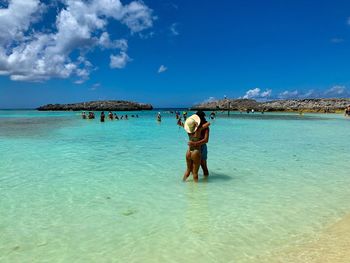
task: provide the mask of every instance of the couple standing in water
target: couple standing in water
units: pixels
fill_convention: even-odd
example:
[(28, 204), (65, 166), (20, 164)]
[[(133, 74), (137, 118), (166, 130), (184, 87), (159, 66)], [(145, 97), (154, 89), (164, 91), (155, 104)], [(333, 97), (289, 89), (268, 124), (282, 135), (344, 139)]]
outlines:
[(201, 167), (203, 171), (204, 176), (207, 177), (209, 173), (207, 166), (207, 145), (209, 138), (209, 127), (210, 123), (206, 121), (205, 117), (205, 113), (202, 111), (197, 111), (195, 114), (187, 118), (183, 126), (187, 133), (188, 133), (189, 139), (188, 145), (189, 147), (186, 153), (186, 158), (187, 168), (184, 175), (183, 180), (185, 181), (189, 176), (192, 172), (194, 181), (198, 183), (198, 175), (199, 167)]

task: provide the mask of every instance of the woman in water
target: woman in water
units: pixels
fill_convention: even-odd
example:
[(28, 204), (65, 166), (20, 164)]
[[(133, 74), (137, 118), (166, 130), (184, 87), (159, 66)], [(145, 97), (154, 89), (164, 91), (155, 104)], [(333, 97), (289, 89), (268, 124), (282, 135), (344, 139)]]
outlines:
[[(197, 146), (189, 146), (189, 147), (186, 153), (186, 158), (187, 168), (183, 177), (183, 181), (186, 181), (192, 171), (194, 181), (198, 183), (198, 171), (201, 164), (201, 146), (199, 145)], [(195, 114), (186, 119), (184, 126), (184, 128), (188, 134), (190, 142), (196, 142), (201, 140), (201, 134), (203, 130), (208, 128), (210, 124), (209, 122), (202, 124), (199, 116)]]
[(113, 120), (113, 113), (110, 111), (109, 110), (108, 117), (110, 120)]
[(157, 117), (157, 121), (160, 122), (161, 122), (161, 114), (162, 113), (158, 112)]

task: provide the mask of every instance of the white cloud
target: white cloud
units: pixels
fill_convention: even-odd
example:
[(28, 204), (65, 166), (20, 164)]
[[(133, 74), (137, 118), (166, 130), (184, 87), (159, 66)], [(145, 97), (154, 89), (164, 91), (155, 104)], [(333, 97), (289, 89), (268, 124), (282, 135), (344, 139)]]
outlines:
[(141, 33), (140, 31), (139, 36), (142, 40), (143, 39), (148, 39), (152, 38), (157, 34), (153, 31), (145, 33)]
[(163, 65), (161, 65), (158, 70), (158, 73), (162, 73), (166, 71), (167, 71), (168, 68)]
[(93, 84), (91, 88), (88, 90), (94, 91), (99, 88), (100, 88), (101, 84), (100, 83), (96, 83), (94, 84)]
[(278, 98), (281, 99), (304, 99), (311, 98), (322, 97), (318, 92), (312, 89), (310, 90), (306, 91), (308, 92), (296, 90), (290, 91), (287, 90), (280, 93), (279, 92)]
[(119, 55), (111, 55), (110, 58), (110, 67), (112, 68), (116, 68), (121, 69), (125, 67), (128, 62), (132, 60), (124, 51), (121, 51)]
[(173, 23), (170, 27), (170, 31), (172, 35), (176, 36), (179, 35), (179, 32), (177, 28), (178, 27), (178, 23)]
[(260, 92), (260, 89), (259, 88), (255, 88), (255, 89), (248, 90), (244, 96), (242, 97), (245, 99), (249, 99), (259, 96)]
[(302, 95), (303, 98), (313, 98), (320, 97), (319, 93), (316, 91), (312, 89), (307, 92), (303, 94)]
[(350, 96), (350, 93), (345, 86), (339, 85), (335, 85), (327, 90), (323, 91), (311, 89), (306, 92), (304, 91), (297, 91), (299, 90), (289, 91), (287, 90), (280, 93), (279, 92), (278, 98), (281, 99), (299, 99), (320, 98), (325, 98), (335, 97), (333, 98), (340, 97), (346, 97)]
[(270, 97), (272, 93), (272, 90), (271, 89), (269, 89), (267, 90), (263, 91), (265, 92), (261, 92), (260, 97), (265, 98)]
[(0, 42), (1, 46), (9, 44), (14, 41), (20, 41), (24, 40), (24, 32), (28, 30), (31, 23), (37, 20), (36, 14), (41, 10), (42, 6), (38, 0), (25, 0), (27, 1), (19, 0), (13, 0), (8, 3), (8, 8), (0, 8)]
[(110, 38), (109, 33), (107, 32), (103, 32), (98, 40), (98, 45), (103, 48), (110, 49), (120, 49), (123, 51), (127, 51), (128, 47), (128, 43), (126, 39), (121, 39), (112, 41)]
[(280, 93), (279, 93), (278, 97), (281, 99), (293, 99), (298, 98), (299, 94), (299, 91), (297, 90), (293, 90), (295, 91), (284, 91)]
[[(154, 18), (152, 14), (152, 10), (141, 1), (133, 1), (124, 6), (119, 0), (93, 0), (89, 1), (77, 0), (61, 0), (59, 5), (46, 6), (38, 0), (11, 0), (6, 8), (0, 8), (0, 75), (8, 75), (12, 80), (31, 81), (41, 81), (53, 78), (67, 78), (73, 76), (78, 78), (77, 83), (81, 83), (89, 78), (89, 75), (94, 68), (91, 62), (86, 59), (86, 55), (96, 47), (107, 49), (120, 49), (120, 54), (116, 56), (111, 55), (111, 68), (123, 68), (130, 59), (126, 53), (128, 46), (126, 39), (111, 39), (107, 25), (111, 20), (115, 20), (127, 26), (132, 34), (143, 30), (152, 27)], [(33, 27), (41, 18), (44, 22), (47, 8), (57, 8), (57, 14), (55, 23), (52, 28), (45, 28), (33, 30)], [(73, 58), (72, 54), (77, 52), (81, 54), (77, 60)]]
[(261, 89), (259, 88), (254, 88), (256, 89), (251, 89), (246, 92), (246, 94), (242, 97), (245, 99), (265, 99), (271, 96), (272, 90), (270, 89), (264, 90), (266, 91), (261, 91)]
[(329, 97), (330, 96), (338, 97), (341, 96), (345, 96), (349, 95), (349, 93), (345, 86), (341, 85), (336, 85), (332, 87), (324, 92), (324, 95)]
[(331, 43), (338, 44), (344, 42), (344, 39), (342, 38), (333, 38), (329, 41), (331, 41)]
[(211, 96), (212, 97), (210, 97), (202, 102), (203, 103), (208, 103), (217, 101), (217, 99), (216, 98)]
[[(156, 17), (152, 17), (152, 10), (145, 5), (142, 1), (134, 1), (124, 7), (122, 11), (122, 16), (121, 21), (125, 24), (131, 29), (132, 33), (139, 32), (145, 29), (153, 26), (153, 21)], [(117, 2), (121, 2), (118, 0), (102, 0), (105, 2), (110, 2), (112, 1)]]

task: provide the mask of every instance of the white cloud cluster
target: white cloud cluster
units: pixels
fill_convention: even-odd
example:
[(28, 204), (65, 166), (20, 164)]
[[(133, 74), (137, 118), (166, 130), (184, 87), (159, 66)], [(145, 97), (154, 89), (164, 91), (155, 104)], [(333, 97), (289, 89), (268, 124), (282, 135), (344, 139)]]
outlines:
[(328, 98), (335, 97), (333, 98), (342, 97), (346, 97), (350, 96), (350, 92), (345, 86), (341, 85), (335, 85), (330, 88), (326, 90), (322, 91), (313, 90), (313, 89), (309, 90), (306, 92), (296, 90), (292, 91), (287, 90), (280, 93), (279, 92), (278, 98), (281, 99), (297, 99), (318, 98)]
[(281, 92), (277, 95), (272, 96), (272, 90), (268, 89), (262, 92), (259, 88), (252, 89), (247, 91), (243, 98), (246, 99), (298, 99), (321, 98), (329, 98), (350, 97), (350, 90), (346, 86), (342, 85), (335, 85), (325, 90), (317, 90), (311, 89), (307, 91), (295, 90), (286, 90)]
[(299, 96), (299, 92), (298, 90), (290, 91), (286, 91), (288, 90), (284, 91), (280, 93), (279, 92), (278, 98), (283, 99), (289, 99), (298, 98)]
[(7, 8), (0, 8), (0, 75), (9, 75), (12, 80), (33, 81), (41, 81), (53, 78), (67, 78), (75, 75), (78, 79), (75, 83), (80, 83), (87, 79), (94, 67), (85, 56), (96, 47), (104, 49), (118, 50), (119, 54), (112, 54), (110, 64), (111, 68), (123, 68), (131, 60), (126, 53), (128, 46), (126, 39), (111, 40), (107, 27), (108, 23), (113, 19), (128, 27), (132, 34), (139, 32), (153, 26), (152, 10), (141, 1), (133, 1), (124, 6), (119, 0), (93, 0), (89, 1), (79, 0), (58, 0), (57, 13), (53, 27), (44, 27), (39, 31), (36, 26), (40, 21), (45, 24), (45, 14), (49, 7), (39, 0), (9, 0)]
[(214, 97), (212, 96), (203, 101), (200, 103), (209, 103), (217, 101), (218, 100)]
[(313, 89), (311, 89), (304, 93), (298, 92), (303, 98), (313, 98), (322, 97), (319, 93), (319, 92)]
[(254, 88), (256, 89), (251, 89), (246, 92), (246, 94), (242, 97), (245, 99), (265, 99), (271, 96), (272, 90), (270, 89), (264, 90), (266, 91), (261, 91), (261, 89), (259, 88)]
[(334, 86), (329, 89), (325, 91), (324, 95), (333, 96), (338, 96), (347, 95), (348, 93), (348, 92), (345, 86), (340, 85), (336, 85)]
[(110, 67), (112, 68), (116, 68), (120, 69), (125, 67), (128, 62), (132, 60), (126, 53), (127, 52), (121, 51), (119, 55), (111, 55), (110, 58)]
[(161, 65), (158, 70), (158, 73), (162, 73), (166, 71), (167, 71), (168, 68), (166, 66), (162, 65)]

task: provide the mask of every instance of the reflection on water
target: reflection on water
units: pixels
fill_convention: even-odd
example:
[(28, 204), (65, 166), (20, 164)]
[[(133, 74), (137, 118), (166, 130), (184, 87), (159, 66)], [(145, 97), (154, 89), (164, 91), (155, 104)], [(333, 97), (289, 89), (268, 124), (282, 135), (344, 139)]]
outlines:
[(186, 186), (186, 190), (185, 195), (186, 202), (185, 225), (187, 230), (199, 236), (197, 238), (203, 238), (202, 236), (210, 233), (210, 220), (208, 198), (208, 188), (207, 190), (208, 185), (205, 183), (196, 184), (188, 182)]

